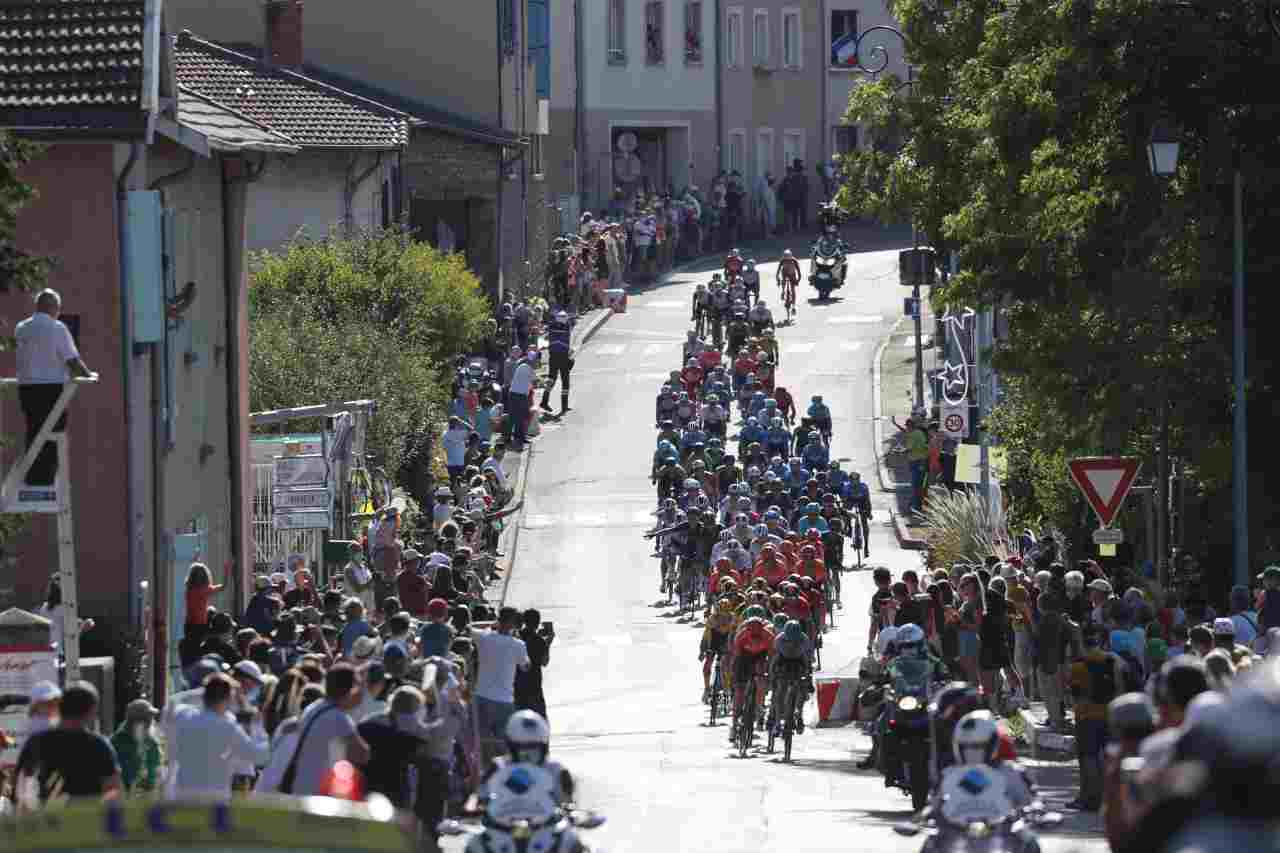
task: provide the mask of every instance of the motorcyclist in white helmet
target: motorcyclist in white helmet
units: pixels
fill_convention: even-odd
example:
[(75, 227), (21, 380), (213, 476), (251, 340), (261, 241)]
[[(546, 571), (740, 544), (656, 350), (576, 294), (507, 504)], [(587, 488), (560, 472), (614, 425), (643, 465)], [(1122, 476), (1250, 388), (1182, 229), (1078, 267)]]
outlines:
[[(996, 822), (1032, 804), (1034, 800), (1033, 789), (1026, 770), (1019, 763), (999, 760), (1000, 731), (991, 711), (975, 710), (962, 717), (954, 731), (952, 742), (956, 763), (945, 769), (931, 798), (929, 809), (941, 815), (946, 822), (963, 826), (976, 822)], [(1028, 830), (1023, 840), (1035, 846), (1035, 837)]]
[(572, 804), (575, 791), (573, 779), (569, 771), (557, 762), (548, 759), (549, 752), (550, 730), (546, 721), (539, 713), (529, 710), (522, 710), (514, 713), (509, 719), (504, 730), (504, 739), (508, 755), (492, 759), (483, 776), (478, 792), (479, 802), (484, 803), (492, 793), (490, 782), (512, 764), (521, 763), (540, 768), (550, 776), (554, 786), (556, 799), (562, 805)]

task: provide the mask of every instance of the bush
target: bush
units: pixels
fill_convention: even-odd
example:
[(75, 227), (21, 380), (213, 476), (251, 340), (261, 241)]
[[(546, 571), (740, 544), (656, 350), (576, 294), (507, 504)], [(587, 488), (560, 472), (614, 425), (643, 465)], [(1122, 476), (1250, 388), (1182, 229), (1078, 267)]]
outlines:
[(991, 554), (1003, 559), (1010, 554), (1010, 538), (1003, 513), (997, 510), (993, 513), (987, 502), (976, 490), (950, 491), (943, 487), (935, 487), (930, 490), (924, 511), (918, 515), (925, 529), (925, 538), (929, 548), (926, 558), (930, 567), (948, 568), (955, 563), (981, 564)]
[(292, 243), (279, 252), (255, 254), (250, 295), (250, 398), (253, 411), (364, 398), (376, 400), (378, 408), (370, 423), (368, 450), (392, 476), (430, 446), (430, 439), (441, 426), (451, 378), (451, 359), (479, 338), (491, 313), (475, 276), (467, 270), (460, 256), (444, 256), (428, 245), (414, 242), (399, 229)]

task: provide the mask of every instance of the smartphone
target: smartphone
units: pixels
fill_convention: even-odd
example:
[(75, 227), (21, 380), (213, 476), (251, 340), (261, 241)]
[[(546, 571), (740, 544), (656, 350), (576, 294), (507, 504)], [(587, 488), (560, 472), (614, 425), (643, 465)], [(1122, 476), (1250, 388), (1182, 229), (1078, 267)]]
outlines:
[(549, 621), (544, 621), (541, 625), (541, 629), (542, 633), (547, 634), (554, 634), (554, 626), (553, 622)]

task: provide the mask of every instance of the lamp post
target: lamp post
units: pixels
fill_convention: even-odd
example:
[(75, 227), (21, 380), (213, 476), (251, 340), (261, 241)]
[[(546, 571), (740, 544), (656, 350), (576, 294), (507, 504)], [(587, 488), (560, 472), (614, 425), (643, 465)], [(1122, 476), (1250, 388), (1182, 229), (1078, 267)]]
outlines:
[(1234, 223), (1233, 252), (1233, 378), (1235, 402), (1233, 416), (1233, 525), (1234, 531), (1233, 572), (1235, 584), (1249, 585), (1248, 464), (1246, 403), (1245, 296), (1243, 205), (1243, 176), (1237, 163), (1233, 177), (1233, 219)]
[[(1159, 509), (1157, 516), (1155, 567), (1157, 577), (1162, 585), (1168, 585), (1169, 518), (1169, 379), (1167, 370), (1161, 369), (1159, 385), (1159, 448), (1157, 458), (1157, 486), (1156, 493)], [(1148, 145), (1149, 166), (1153, 176), (1159, 180), (1168, 180), (1176, 173), (1179, 150), (1179, 141), (1176, 130), (1161, 120), (1154, 126)], [(1167, 293), (1161, 303), (1161, 352), (1167, 351), (1170, 323), (1170, 309)]]

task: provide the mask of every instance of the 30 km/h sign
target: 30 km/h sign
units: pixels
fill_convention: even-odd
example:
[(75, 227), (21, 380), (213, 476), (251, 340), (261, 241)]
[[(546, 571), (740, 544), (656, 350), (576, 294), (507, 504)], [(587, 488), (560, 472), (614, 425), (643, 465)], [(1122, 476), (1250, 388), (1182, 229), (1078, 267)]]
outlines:
[(1119, 457), (1093, 457), (1069, 460), (1068, 464), (1071, 477), (1095, 512), (1103, 528), (1109, 528), (1118, 512), (1141, 467), (1141, 460)]

